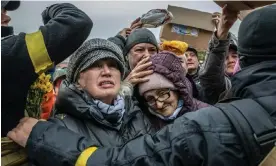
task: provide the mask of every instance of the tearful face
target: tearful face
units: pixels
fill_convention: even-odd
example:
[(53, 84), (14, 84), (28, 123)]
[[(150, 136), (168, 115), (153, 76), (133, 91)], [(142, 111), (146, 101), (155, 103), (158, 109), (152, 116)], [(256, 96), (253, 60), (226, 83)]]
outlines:
[(105, 103), (107, 104), (111, 104), (113, 100), (117, 97), (120, 88), (121, 82), (121, 73), (119, 69), (118, 65), (116, 61), (111, 59), (107, 59), (103, 60), (100, 60), (95, 62), (91, 67), (84, 71), (80, 73), (80, 76), (78, 81), (81, 87), (87, 91), (94, 98), (100, 100)]

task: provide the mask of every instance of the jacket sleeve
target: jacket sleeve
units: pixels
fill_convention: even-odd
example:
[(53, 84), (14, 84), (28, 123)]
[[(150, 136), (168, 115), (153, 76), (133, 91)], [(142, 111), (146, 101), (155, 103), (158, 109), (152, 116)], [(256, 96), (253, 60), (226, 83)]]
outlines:
[(42, 14), (42, 18), (45, 25), (40, 27), (39, 30), (33, 33), (21, 33), (17, 35), (5, 40), (1, 45), (7, 46), (9, 48), (1, 49), (1, 52), (4, 52), (6, 56), (6, 62), (17, 66), (24, 64), (23, 70), (19, 71), (29, 73), (39, 74), (51, 68), (55, 64), (59, 63), (71, 55), (86, 39), (90, 33), (92, 26), (92, 22), (90, 18), (82, 11), (77, 8), (73, 5), (68, 3), (64, 3), (62, 4), (55, 4), (45, 9)]
[(175, 120), (173, 124), (166, 126), (154, 135), (146, 135), (127, 142), (124, 146), (111, 148), (109, 147), (99, 148), (92, 152), (88, 157), (84, 155), (90, 148), (84, 151), (80, 156), (77, 161), (87, 161), (83, 166), (87, 165), (91, 166), (114, 165), (118, 166), (122, 165), (137, 166), (141, 165), (146, 166), (159, 165), (157, 166), (168, 165), (174, 166), (187, 165), (241, 165), (239, 166), (246, 165), (245, 156), (240, 145), (238, 138), (225, 116), (224, 117), (220, 111), (211, 107), (195, 111), (197, 112), (188, 113), (181, 117)]
[(106, 40), (108, 40), (114, 43), (121, 48), (122, 51), (124, 51), (126, 41), (124, 37), (118, 34), (114, 37), (111, 37)]
[(60, 120), (56, 119), (53, 121), (41, 121), (36, 124), (33, 129), (28, 139), (26, 148), (27, 152), (29, 158), (34, 164), (42, 166), (73, 166), (76, 162), (79, 155), (80, 157), (81, 152), (94, 144), (88, 139), (83, 136), (72, 131), (68, 129), (63, 126), (64, 124)]
[[(26, 42), (32, 40), (36, 39), (34, 34), (40, 33), (41, 31), (43, 38), (41, 45), (44, 41), (49, 56), (52, 62), (56, 64), (62, 61), (72, 54), (86, 39), (90, 33), (93, 24), (90, 18), (82, 11), (77, 8), (73, 5), (68, 3), (62, 4), (55, 4), (49, 7), (43, 11), (42, 16), (45, 26), (40, 27), (40, 30), (32, 34), (27, 34), (25, 38)], [(31, 52), (27, 44), (30, 56), (31, 58)]]
[[(42, 165), (69, 165), (84, 166), (121, 165), (132, 165), (130, 166), (140, 165), (147, 166), (156, 165), (160, 166), (165, 165), (224, 165), (228, 166), (237, 165), (247, 165), (243, 151), (241, 147), (239, 139), (228, 120), (220, 110), (209, 107), (194, 112), (188, 113), (175, 120), (173, 124), (166, 126), (154, 135), (147, 134), (134, 139), (119, 147), (95, 147), (88, 139), (61, 126), (55, 125), (50, 122), (40, 122), (34, 126), (27, 143), (27, 149), (28, 155), (32, 157), (36, 162)], [(44, 156), (51, 156), (49, 159)]]
[(228, 51), (229, 45), (229, 34), (227, 40), (220, 40), (216, 37), (214, 32), (212, 36), (211, 40), (209, 43), (209, 48), (207, 56), (203, 66), (200, 70), (199, 73), (199, 80), (201, 87), (201, 99), (205, 102), (209, 104), (214, 104), (218, 102), (220, 94), (226, 90), (226, 86), (227, 86), (226, 82), (225, 69), (225, 64), (224, 64), (226, 56)]

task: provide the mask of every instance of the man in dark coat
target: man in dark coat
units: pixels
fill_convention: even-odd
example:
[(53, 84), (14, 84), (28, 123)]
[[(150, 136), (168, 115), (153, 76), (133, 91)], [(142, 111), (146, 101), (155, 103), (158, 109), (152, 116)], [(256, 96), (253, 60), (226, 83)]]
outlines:
[[(95, 147), (93, 141), (72, 132), (61, 126), (58, 126), (50, 122), (39, 122), (35, 119), (29, 118), (22, 119), (20, 124), (7, 135), (22, 146), (27, 148), (28, 154), (37, 162), (43, 165), (87, 165), (91, 166), (110, 165), (179, 165), (242, 165), (257, 165), (268, 153), (273, 146), (276, 140), (276, 110), (276, 48), (274, 47), (276, 43), (276, 20), (276, 5), (271, 5), (255, 11), (249, 14), (240, 25), (238, 49), (242, 71), (233, 76), (232, 97), (232, 101), (186, 114), (174, 121), (174, 123), (165, 127), (153, 135), (145, 135), (132, 140), (120, 147)], [(47, 161), (44, 156), (51, 156)]]
[[(27, 94), (30, 86), (37, 78), (39, 74), (46, 71), (62, 61), (72, 54), (86, 39), (90, 33), (93, 24), (90, 18), (82, 11), (71, 4), (66, 3), (62, 4), (54, 4), (44, 10), (42, 14), (43, 21), (45, 25), (40, 27), (39, 30), (33, 33), (20, 33), (14, 36), (12, 27), (7, 27), (7, 21), (10, 19), (6, 19), (6, 27), (1, 26), (1, 30), (7, 29), (4, 37), (2, 32), (1, 49), (2, 84), (2, 133), (1, 131), (2, 136), (6, 136), (7, 132), (16, 126), (19, 120), (24, 116), (24, 112)], [(2, 16), (6, 14), (6, 10), (16, 9), (19, 5), (19, 2), (13, 1), (1, 1)], [(1, 21), (6, 18), (8, 17), (1, 17)]]

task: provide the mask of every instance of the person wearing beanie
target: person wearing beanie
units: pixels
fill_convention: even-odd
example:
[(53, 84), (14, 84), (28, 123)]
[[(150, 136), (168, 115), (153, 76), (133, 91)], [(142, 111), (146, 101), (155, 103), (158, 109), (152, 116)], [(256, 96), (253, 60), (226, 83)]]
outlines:
[(194, 80), (197, 81), (198, 77), (199, 66), (198, 53), (196, 49), (190, 46), (189, 46), (185, 53), (187, 59), (188, 69), (188, 74), (193, 77)]
[(238, 33), (238, 52), (240, 59), (240, 67), (243, 68), (253, 65), (258, 64), (265, 61), (271, 61), (276, 60), (276, 50), (275, 46), (276, 38), (274, 37), (276, 34), (275, 27), (276, 23), (275, 19), (275, 13), (276, 6), (275, 4), (263, 8), (265, 9), (258, 9), (258, 12), (254, 11), (250, 13), (250, 17), (245, 17), (248, 18), (243, 21), (243, 24), (248, 24), (248, 26), (253, 28), (248, 28), (245, 26), (241, 26)]
[(149, 62), (149, 57), (154, 54), (158, 52), (159, 49), (157, 41), (153, 33), (149, 30), (145, 28), (140, 28), (132, 31), (128, 36), (126, 40), (126, 42), (124, 50), (124, 54), (130, 71), (126, 78), (125, 77), (125, 82), (129, 82), (133, 87), (137, 84), (148, 81), (148, 80), (144, 78), (146, 76), (153, 73), (152, 72), (151, 70), (145, 70), (146, 68), (150, 66), (151, 62)]
[[(188, 52), (188, 54), (192, 54), (187, 51), (188, 50), (193, 51), (193, 48), (188, 46), (189, 45), (185, 42), (180, 41), (176, 40), (171, 40), (173, 41), (166, 41), (162, 42), (160, 49), (160, 50), (164, 51), (168, 51), (172, 52), (179, 57), (180, 57), (181, 62), (182, 66), (183, 67), (185, 71), (188, 71), (188, 67), (187, 60), (185, 53), (186, 52)], [(200, 85), (197, 78), (189, 75), (187, 72), (184, 73), (184, 77), (185, 76), (188, 78), (192, 85), (193, 93), (192, 92), (194, 98), (200, 99), (199, 93), (200, 87)], [(197, 55), (197, 52), (194, 48), (194, 50)], [(198, 82), (195, 82), (196, 81)]]
[[(276, 32), (276, 5), (270, 5), (254, 11), (245, 17), (240, 26), (238, 38), (240, 42), (238, 44), (238, 51), (240, 55), (241, 70), (232, 77), (232, 98), (228, 100), (210, 107), (187, 113), (177, 119), (171, 124), (166, 126), (154, 135), (147, 134), (136, 138), (119, 147), (97, 147), (92, 145), (89, 139), (72, 132), (65, 128), (62, 128), (49, 122), (43, 122), (30, 118), (22, 120), (15, 130), (19, 132), (11, 132), (9, 136), (16, 142), (27, 148), (28, 154), (36, 153), (41, 154), (51, 151), (54, 147), (57, 157), (52, 157), (45, 161), (45, 158), (36, 158), (36, 163), (42, 163), (46, 165), (65, 165), (74, 161), (86, 160), (85, 165), (89, 166), (100, 165), (129, 165), (133, 166), (140, 165), (193, 165), (197, 166), (202, 165), (238, 165), (242, 166), (247, 165), (259, 165), (263, 159), (263, 163), (269, 159), (268, 155), (272, 155), (272, 162), (275, 154), (275, 144), (276, 138), (275, 134), (276, 118), (275, 110), (276, 106), (276, 66), (276, 52), (273, 46), (276, 45), (276, 38), (272, 37)], [(50, 131), (55, 132), (55, 136), (59, 135), (71, 139), (59, 141), (59, 146), (48, 148), (39, 145), (51, 145), (52, 142), (48, 142), (43, 139)], [(60, 153), (62, 148), (74, 142), (78, 145), (73, 149), (67, 149), (66, 153)], [(271, 38), (268, 39), (268, 33)], [(69, 160), (66, 156), (70, 156)]]
[(203, 103), (193, 98), (193, 93), (192, 86), (190, 82), (185, 76), (188, 70), (182, 67), (181, 60), (178, 56), (171, 52), (163, 51), (150, 57), (150, 61), (152, 62), (152, 66), (148, 68), (153, 69), (154, 73), (146, 77), (150, 81), (138, 84), (139, 94), (144, 97), (143, 103), (148, 106), (148, 113), (143, 110), (146, 114), (150, 114), (149, 116), (151, 120), (154, 127), (159, 130), (165, 125), (171, 123), (178, 117), (184, 114), (184, 113), (194, 111), (198, 109), (203, 108), (208, 106), (208, 104)]
[(203, 96), (201, 96), (201, 86), (199, 78), (200, 62), (199, 64), (198, 54), (197, 50), (191, 46), (189, 46), (186, 51), (185, 54), (187, 60), (187, 64), (188, 72), (186, 76), (192, 83), (193, 81), (194, 91), (194, 97), (195, 97), (200, 100), (202, 100)]
[(39, 28), (36, 32), (30, 33), (26, 33), (22, 32), (17, 35), (13, 34), (12, 30), (8, 31), (9, 33), (4, 32), (3, 28), (9, 28), (8, 23), (11, 19), (6, 15), (6, 11), (10, 11), (18, 8), (21, 2), (17, 1), (1, 1), (1, 51), (2, 87), (2, 92), (6, 97), (2, 99), (2, 136), (6, 136), (7, 132), (16, 126), (17, 122), (24, 117), (24, 112), (26, 104), (27, 95), (30, 87), (41, 74), (53, 68), (55, 64), (59, 63), (71, 55), (86, 39), (89, 35), (93, 25), (92, 20), (82, 11), (73, 5), (68, 3), (54, 4), (46, 8), (42, 13), (42, 17), (44, 25)]
[[(93, 144), (99, 146), (118, 146), (124, 144), (127, 140), (132, 139), (139, 134), (151, 133), (151, 126), (149, 121), (139, 108), (136, 103), (132, 101), (131, 96), (125, 96), (120, 93), (125, 88), (121, 83), (123, 77), (126, 70), (123, 63), (123, 54), (120, 48), (112, 42), (104, 39), (95, 38), (87, 41), (72, 55), (68, 64), (67, 72), (67, 76), (62, 88), (60, 88), (59, 93), (56, 99), (54, 118), (52, 118), (48, 121), (65, 127), (73, 132), (77, 133), (91, 139)], [(55, 140), (64, 140), (64, 136), (60, 137), (56, 137), (52, 134), (45, 137), (44, 139)], [(76, 144), (68, 144), (63, 150), (63, 154), (69, 149), (76, 147)], [(35, 160), (43, 156), (33, 154), (28, 157)], [(45, 156), (52, 156), (53, 153), (49, 153)]]

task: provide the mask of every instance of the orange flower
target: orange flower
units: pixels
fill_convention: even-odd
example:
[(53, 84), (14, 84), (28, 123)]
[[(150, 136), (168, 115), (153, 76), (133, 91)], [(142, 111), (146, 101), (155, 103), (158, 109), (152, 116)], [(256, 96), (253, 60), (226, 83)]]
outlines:
[(47, 93), (43, 96), (43, 100), (41, 104), (41, 107), (42, 111), (40, 117), (40, 118), (44, 119), (48, 119), (49, 118), (55, 102), (56, 98), (55, 94), (54, 94), (53, 90)]

